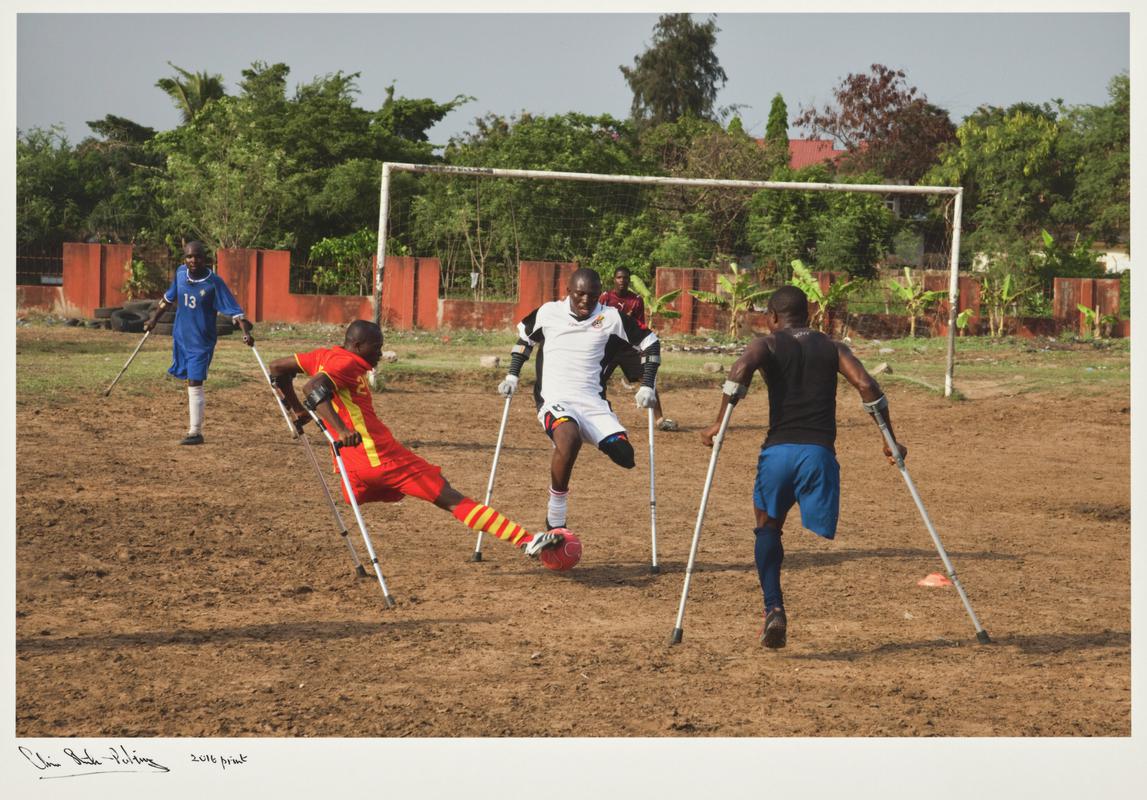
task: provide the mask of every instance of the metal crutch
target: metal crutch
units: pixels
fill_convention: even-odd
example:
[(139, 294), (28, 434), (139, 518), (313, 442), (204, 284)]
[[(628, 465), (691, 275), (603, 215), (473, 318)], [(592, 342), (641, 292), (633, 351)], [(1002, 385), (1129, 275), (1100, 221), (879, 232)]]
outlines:
[(906, 468), (902, 454), (882, 414), (877, 410), (869, 409), (866, 403), (865, 408), (874, 417), (889, 448), (895, 455), (897, 465), (921, 515), (950, 578), (957, 591), (976, 630), (976, 638), (981, 643), (990, 643), (991, 640), (987, 632), (981, 625), (971, 605), (967, 595), (956, 575), (955, 570), (926, 511), (918, 492)]
[(733, 401), (728, 403), (718, 433), (713, 442), (713, 449), (695, 526), (679, 609), (674, 630), (669, 644), (677, 644), (681, 642), (683, 631), (683, 621), (688, 591), (699, 543), (699, 539), (709, 494), (714, 475), (718, 457), (727, 429), (734, 405)]
[(653, 408), (648, 408), (649, 464), (650, 494), (651, 536), (651, 563), (650, 572), (654, 574), (660, 573), (657, 559), (656, 506), (655, 479), (654, 439), (655, 422)]
[(271, 379), (268, 371), (256, 348), (252, 345), (252, 350), (269, 385), (293, 438), (300, 439), (314, 468), (342, 538), (349, 550), (355, 565), (356, 574), (361, 577), (366, 577), (367, 573), (360, 560), (350, 538), (346, 527), (338, 511), (325, 479), (322, 473), (322, 469), (306, 434), (297, 428), (289, 413), (280, 392)]
[(315, 393), (314, 391), (303, 403), (316, 424), (323, 432), (333, 450), (336, 461), (343, 483), (347, 498), (352, 508), (384, 597), (387, 608), (395, 607), (395, 603), (387, 588), (382, 572), (358, 504), (354, 495), (340, 450), (342, 445), (334, 438), (321, 418), (317, 415), (315, 408), (321, 400), (313, 400)]
[[(485, 496), (484, 505), (488, 506), (491, 500), (498, 462), (502, 445), (512, 398), (512, 394), (506, 397), (498, 435), (497, 442)], [(475, 550), (470, 561), (477, 562), (483, 561), (481, 550), (483, 533), (479, 530)]]
[(145, 332), (142, 338), (123, 367), (109, 386), (104, 393), (105, 397), (109, 396), (111, 391), (122, 376), (126, 371), (144, 344), (151, 332), (150, 330)]

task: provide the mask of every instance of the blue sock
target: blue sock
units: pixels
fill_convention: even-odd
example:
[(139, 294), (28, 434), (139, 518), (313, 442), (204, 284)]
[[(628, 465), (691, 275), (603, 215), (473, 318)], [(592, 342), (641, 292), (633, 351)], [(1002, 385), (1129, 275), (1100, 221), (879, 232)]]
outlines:
[(783, 596), (780, 583), (780, 571), (784, 553), (780, 531), (771, 523), (765, 526), (753, 529), (756, 535), (755, 558), (764, 598), (766, 612), (774, 608), (783, 607)]

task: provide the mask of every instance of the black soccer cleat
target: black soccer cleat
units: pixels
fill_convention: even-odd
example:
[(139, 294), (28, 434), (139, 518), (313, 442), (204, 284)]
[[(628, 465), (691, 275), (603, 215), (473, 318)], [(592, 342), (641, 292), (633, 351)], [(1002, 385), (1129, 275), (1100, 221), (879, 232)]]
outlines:
[(197, 434), (189, 434), (182, 439), (179, 443), (181, 445), (199, 445), (204, 443), (204, 438), (201, 434), (195, 433)]
[(785, 647), (787, 638), (787, 618), (783, 608), (776, 608), (768, 612), (760, 636), (760, 643), (765, 647), (772, 649), (777, 649)]

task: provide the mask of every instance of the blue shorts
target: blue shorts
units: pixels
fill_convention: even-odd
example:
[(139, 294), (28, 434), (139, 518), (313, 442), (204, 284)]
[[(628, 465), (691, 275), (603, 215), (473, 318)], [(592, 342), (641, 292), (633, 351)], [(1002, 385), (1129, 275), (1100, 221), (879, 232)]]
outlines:
[(209, 367), (213, 359), (214, 348), (189, 350), (177, 343), (173, 346), (173, 362), (168, 371), (173, 377), (183, 380), (206, 381)]
[(840, 480), (839, 465), (832, 450), (819, 445), (797, 444), (779, 444), (761, 450), (754, 492), (754, 505), (775, 520), (785, 516), (795, 503), (799, 505), (802, 526), (827, 539), (834, 539), (839, 514)]

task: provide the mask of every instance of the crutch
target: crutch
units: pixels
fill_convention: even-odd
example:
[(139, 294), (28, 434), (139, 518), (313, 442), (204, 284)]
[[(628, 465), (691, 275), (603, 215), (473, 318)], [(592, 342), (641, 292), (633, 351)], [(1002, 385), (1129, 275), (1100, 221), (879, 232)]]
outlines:
[(341, 454), (341, 445), (333, 436), (315, 410), (320, 403), (331, 399), (329, 389), (324, 385), (312, 391), (304, 401), (304, 406), (316, 424), (325, 435), (333, 451), (347, 497), (361, 532), (363, 540), (384, 596), (387, 608), (395, 607), (395, 603), (387, 588), (382, 572), (352, 487)]
[(144, 344), (151, 332), (150, 330), (145, 332), (142, 338), (123, 367), (109, 386), (104, 393), (105, 397), (109, 396), (111, 391), (130, 365)]
[(906, 468), (902, 454), (877, 404), (870, 405), (865, 402), (864, 407), (875, 419), (890, 450), (894, 453), (897, 465), (921, 515), (950, 578), (957, 591), (976, 630), (977, 641), (990, 644), (991, 640), (986, 630), (982, 627), (956, 574), (955, 570), (927, 513), (917, 490)]
[(657, 558), (656, 509), (655, 478), (654, 439), (655, 422), (654, 417), (654, 408), (647, 408), (648, 414), (649, 458), (650, 500), (651, 530), (651, 548), (652, 556), (650, 572), (654, 574), (660, 573)]
[(683, 589), (675, 627), (669, 644), (679, 644), (682, 639), (684, 614), (688, 590), (698, 549), (701, 530), (709, 494), (714, 475), (718, 457), (727, 429), (735, 402), (729, 402), (726, 407), (718, 433), (714, 440), (712, 453), (694, 531), (689, 559), (687, 566)]
[[(484, 502), (488, 506), (491, 500), (498, 462), (502, 445), (512, 398), (512, 394), (506, 397), (494, 455)], [(470, 561), (477, 562), (482, 561), (481, 549), (483, 533), (479, 530), (475, 550)]]
[(322, 469), (314, 453), (307, 436), (297, 428), (289, 413), (280, 392), (271, 379), (268, 371), (256, 348), (252, 345), (252, 350), (269, 385), (293, 438), (300, 439), (314, 467), (315, 471), (339, 530), (340, 535), (350, 551), (357, 575), (361, 577), (366, 577), (366, 572), (349, 537), (347, 529), (338, 511), (322, 473)]

